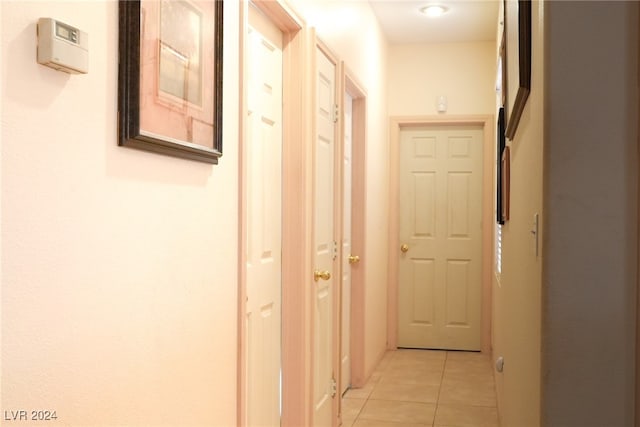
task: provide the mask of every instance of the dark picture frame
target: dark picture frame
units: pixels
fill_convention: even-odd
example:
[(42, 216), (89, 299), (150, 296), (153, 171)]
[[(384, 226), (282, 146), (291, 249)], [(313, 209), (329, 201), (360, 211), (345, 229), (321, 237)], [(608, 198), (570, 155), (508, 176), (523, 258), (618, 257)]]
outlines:
[(215, 164), (222, 155), (222, 113), (223, 1), (169, 0), (119, 0), (119, 64), (118, 87), (118, 145), (149, 151), (171, 156)]
[(502, 224), (503, 223), (509, 220), (510, 214), (510, 146), (505, 146), (502, 154), (501, 161), (501, 191), (502, 205), (501, 204)]
[(531, 0), (504, 0), (504, 20), (506, 39), (506, 84), (507, 88), (506, 121), (506, 138), (513, 140), (531, 89)]
[[(506, 37), (504, 30), (502, 34), (499, 51), (498, 66), (496, 78), (496, 89), (499, 94), (499, 104), (503, 109), (507, 104), (507, 75), (506, 52), (506, 43), (505, 39)], [(505, 116), (505, 127), (506, 125), (506, 114)]]
[(502, 165), (502, 158), (504, 150), (506, 146), (505, 129), (505, 121), (504, 108), (502, 107), (498, 111), (497, 132), (496, 157), (497, 161), (496, 170), (496, 219), (497, 223), (502, 225), (506, 222), (503, 216), (503, 184), (502, 180), (503, 176)]

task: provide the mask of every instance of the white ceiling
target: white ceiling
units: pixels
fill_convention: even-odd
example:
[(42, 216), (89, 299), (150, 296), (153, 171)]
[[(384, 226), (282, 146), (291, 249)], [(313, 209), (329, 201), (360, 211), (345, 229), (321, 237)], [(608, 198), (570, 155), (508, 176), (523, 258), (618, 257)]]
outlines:
[[(500, 0), (425, 0), (421, 1), (405, 0), (368, 0), (390, 43), (436, 43), (482, 41), (491, 41), (496, 39), (496, 29)], [(420, 8), (430, 4), (444, 5), (450, 9), (442, 17), (430, 18), (420, 12)]]

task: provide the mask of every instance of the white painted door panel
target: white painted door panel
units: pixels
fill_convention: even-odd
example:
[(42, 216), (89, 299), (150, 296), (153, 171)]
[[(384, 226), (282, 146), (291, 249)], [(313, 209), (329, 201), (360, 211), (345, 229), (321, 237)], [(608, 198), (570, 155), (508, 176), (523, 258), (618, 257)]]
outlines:
[(246, 310), (246, 364), (246, 417), (248, 426), (280, 426), (281, 312), (281, 236), (282, 174), (281, 170), (282, 148), (282, 33), (261, 13), (251, 6), (249, 16), (249, 29), (247, 45), (248, 101), (247, 134), (245, 156), (246, 197), (245, 204), (247, 209), (246, 276), (247, 297)]
[(406, 128), (401, 131), (400, 168), (400, 243), (409, 246), (406, 253), (395, 247), (399, 255), (399, 318), (398, 347), (470, 350), (480, 350), (481, 341), (482, 173), (482, 129), (478, 127), (447, 127)]
[(335, 96), (335, 66), (319, 48), (316, 54), (317, 63), (316, 86), (316, 134), (314, 139), (315, 151), (314, 200), (313, 206), (314, 216), (314, 267), (317, 272), (328, 272), (332, 277), (313, 281), (314, 291), (314, 319), (313, 368), (314, 397), (313, 418), (314, 426), (333, 426), (333, 339), (334, 293), (335, 283), (340, 283), (334, 278), (336, 249), (334, 225), (334, 212), (335, 126), (334, 120)]

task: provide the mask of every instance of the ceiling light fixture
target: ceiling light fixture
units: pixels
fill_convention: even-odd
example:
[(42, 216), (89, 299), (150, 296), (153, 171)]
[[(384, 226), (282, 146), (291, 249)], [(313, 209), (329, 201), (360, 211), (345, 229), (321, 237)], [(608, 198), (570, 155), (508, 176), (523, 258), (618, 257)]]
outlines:
[(437, 17), (441, 16), (447, 12), (448, 8), (444, 6), (440, 5), (430, 5), (424, 7), (420, 9), (420, 12), (424, 14), (429, 17)]

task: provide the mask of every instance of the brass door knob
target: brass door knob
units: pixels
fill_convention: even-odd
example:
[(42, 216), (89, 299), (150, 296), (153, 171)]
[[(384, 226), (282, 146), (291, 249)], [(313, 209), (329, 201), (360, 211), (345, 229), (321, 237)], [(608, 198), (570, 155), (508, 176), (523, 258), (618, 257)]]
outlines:
[(402, 252), (405, 253), (409, 250), (409, 246), (406, 244), (402, 244), (400, 249), (401, 249)]
[(348, 258), (349, 263), (351, 264), (355, 264), (359, 263), (360, 260), (359, 256), (355, 255), (350, 255)]
[(331, 277), (331, 275), (329, 271), (321, 271), (318, 270), (314, 271), (314, 281), (318, 282), (320, 279), (325, 280), (325, 281), (330, 279)]

